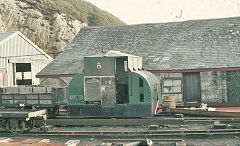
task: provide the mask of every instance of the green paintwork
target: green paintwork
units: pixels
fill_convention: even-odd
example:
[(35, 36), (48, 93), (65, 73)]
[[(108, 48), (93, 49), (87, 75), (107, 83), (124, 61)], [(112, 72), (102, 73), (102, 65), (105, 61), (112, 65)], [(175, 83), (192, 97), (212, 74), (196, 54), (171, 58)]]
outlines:
[[(115, 77), (116, 89), (116, 93), (117, 98), (129, 98), (129, 100), (124, 102), (130, 105), (149, 105), (156, 106), (157, 103), (157, 91), (160, 92), (160, 88), (158, 80), (156, 76), (151, 73), (147, 71), (130, 71), (130, 69), (127, 73), (124, 69), (124, 61), (128, 61), (128, 57), (124, 56), (110, 57), (106, 57), (100, 56), (102, 57), (84, 57), (84, 68), (83, 72), (75, 76), (70, 83), (68, 89), (68, 105), (82, 105), (86, 104), (84, 100), (84, 76), (92, 77), (101, 76), (110, 76)], [(140, 86), (139, 79), (142, 79), (143, 83), (143, 89), (144, 99), (143, 101), (140, 101)], [(98, 68), (97, 64), (101, 64), (101, 68)]]
[[(129, 73), (129, 104), (151, 104), (152, 106), (156, 106), (157, 100), (157, 91), (159, 92), (158, 95), (160, 95), (160, 86), (157, 77), (151, 73), (146, 71), (135, 71)], [(144, 100), (142, 103), (140, 100), (140, 90), (139, 83), (139, 79), (140, 77), (143, 81), (144, 96)], [(161, 98), (160, 101), (161, 103)]]
[[(74, 105), (85, 104), (84, 97), (84, 73), (79, 73), (81, 74), (77, 74), (71, 81), (68, 88), (68, 105)], [(75, 97), (78, 99), (73, 99)]]
[[(115, 58), (111, 57), (85, 57), (84, 60), (84, 71), (87, 76), (114, 76), (115, 72)], [(97, 64), (100, 63), (101, 67), (100, 69), (97, 68)]]

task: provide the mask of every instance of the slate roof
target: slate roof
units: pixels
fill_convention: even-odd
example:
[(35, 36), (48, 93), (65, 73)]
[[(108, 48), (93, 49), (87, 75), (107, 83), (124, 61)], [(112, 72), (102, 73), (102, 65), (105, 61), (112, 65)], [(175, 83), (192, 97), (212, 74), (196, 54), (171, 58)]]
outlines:
[(85, 56), (88, 57), (126, 57), (130, 56), (134, 57), (138, 57), (139, 56), (135, 56), (130, 54), (122, 53), (123, 52), (112, 50), (108, 50), (110, 51), (104, 52), (102, 54), (102, 52), (98, 54), (89, 56)]
[(213, 19), (203, 20), (194, 20), (182, 22), (163, 23), (153, 24), (128, 25), (124, 26), (112, 26), (90, 27), (83, 28), (77, 35), (73, 41), (62, 54), (61, 54), (37, 75), (50, 75), (73, 74), (81, 72), (84, 64), (82, 62), (83, 56), (87, 56), (97, 54), (104, 49), (105, 51), (112, 50), (117, 50), (121, 52), (143, 57), (143, 67), (147, 70), (175, 70), (198, 69), (231, 68), (229, 67), (240, 67), (240, 17), (236, 17), (232, 18)]

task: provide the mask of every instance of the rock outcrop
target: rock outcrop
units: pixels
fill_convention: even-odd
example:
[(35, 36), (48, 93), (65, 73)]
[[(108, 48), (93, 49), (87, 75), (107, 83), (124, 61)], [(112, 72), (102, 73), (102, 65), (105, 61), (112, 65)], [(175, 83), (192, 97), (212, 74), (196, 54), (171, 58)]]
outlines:
[(72, 41), (75, 36), (80, 30), (83, 27), (87, 25), (79, 21), (80, 20), (75, 20), (67, 18), (65, 14), (60, 14), (52, 10), (47, 10), (43, 13), (27, 2), (15, 0), (0, 0), (0, 32), (13, 31), (19, 31), (21, 32), (42, 49), (54, 57), (64, 50), (67, 45)]

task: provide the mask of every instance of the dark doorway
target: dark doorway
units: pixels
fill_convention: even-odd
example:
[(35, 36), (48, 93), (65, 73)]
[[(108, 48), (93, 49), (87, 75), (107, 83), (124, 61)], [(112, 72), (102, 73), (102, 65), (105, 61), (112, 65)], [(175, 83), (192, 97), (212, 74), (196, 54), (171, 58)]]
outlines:
[(127, 65), (126, 67), (127, 61), (126, 63), (127, 59), (128, 58), (116, 58), (116, 65), (115, 63), (116, 67), (116, 103), (119, 104), (125, 104), (129, 103), (129, 99), (128, 78)]
[(116, 100), (117, 104), (125, 104), (129, 103), (128, 87), (128, 85), (126, 84), (117, 84), (116, 87), (117, 92), (116, 93)]
[(232, 103), (235, 102), (240, 102), (240, 71), (228, 71), (226, 72), (227, 80), (227, 101)]
[(196, 73), (183, 73), (183, 95), (184, 101), (189, 102), (201, 102), (201, 94), (200, 73), (198, 72), (194, 72)]
[(19, 78), (16, 81), (18, 86), (19, 85), (32, 85), (32, 81), (31, 70), (31, 63), (16, 63), (16, 73), (19, 75), (20, 74)]
[(143, 83), (143, 79), (139, 78), (139, 90), (140, 98), (140, 102), (144, 102), (144, 90)]
[(31, 72), (31, 63), (16, 63), (16, 72)]

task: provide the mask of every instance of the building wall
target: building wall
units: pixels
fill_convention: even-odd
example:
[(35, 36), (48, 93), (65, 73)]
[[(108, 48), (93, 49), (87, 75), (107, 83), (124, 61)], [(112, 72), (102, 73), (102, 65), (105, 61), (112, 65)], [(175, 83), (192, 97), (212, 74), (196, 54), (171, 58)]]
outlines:
[(6, 70), (4, 69), (0, 69), (0, 88), (2, 86), (6, 86), (7, 85), (6, 80)]
[[(214, 102), (219, 103), (226, 102), (227, 100), (227, 83), (226, 85), (227, 80), (226, 75), (226, 71), (209, 71), (205, 72), (200, 72), (201, 88), (201, 101), (204, 102)], [(175, 96), (176, 102), (176, 103), (181, 104), (182, 104), (184, 100), (183, 93), (183, 77), (182, 73), (155, 73), (155, 74), (158, 78), (161, 84), (162, 90), (162, 97), (167, 96)], [(176, 87), (177, 85), (179, 88), (179, 79), (181, 82), (181, 92), (175, 93), (166, 92), (165, 86), (169, 86), (171, 79), (172, 81), (172, 85)], [(171, 88), (170, 91), (172, 91)], [(179, 89), (176, 90), (179, 91)]]
[(10, 36), (1, 42), (0, 47), (0, 69), (6, 70), (7, 73), (6, 78), (6, 82), (7, 82), (6, 86), (14, 86), (16, 81), (15, 80), (15, 67), (16, 69), (15, 64), (18, 63), (31, 63), (32, 69), (32, 81), (34, 85), (40, 84), (39, 83), (39, 79), (36, 79), (36, 73), (37, 73), (42, 69), (50, 62), (52, 61), (52, 58), (48, 57), (37, 49), (36, 46), (31, 43), (24, 38), (20, 35), (14, 35)]
[(227, 101), (227, 86), (226, 84), (227, 80), (226, 75), (226, 71), (211, 71), (207, 72), (202, 72), (200, 73), (201, 83), (201, 98), (202, 102), (209, 102), (222, 103)]
[(154, 73), (158, 78), (161, 84), (161, 88), (162, 90), (161, 95), (162, 93), (162, 99), (165, 96), (175, 96), (176, 103), (178, 104), (182, 104), (183, 100), (182, 87), (183, 86), (182, 81), (182, 73)]
[(39, 85), (40, 83), (40, 79), (38, 78), (36, 78), (36, 74), (39, 72), (48, 65), (51, 61), (49, 60), (32, 60), (31, 64), (32, 70), (32, 81), (33, 85)]
[[(208, 71), (204, 72), (200, 72), (201, 88), (201, 102), (216, 103), (221, 103), (228, 102), (228, 98), (234, 98), (232, 97), (228, 97), (227, 90), (227, 76), (226, 71)], [(179, 106), (179, 104), (183, 104), (184, 99), (183, 94), (183, 77), (182, 73), (155, 73), (155, 74), (158, 78), (161, 84), (162, 90), (162, 97), (167, 96), (175, 96), (176, 102)], [(61, 87), (68, 86), (72, 78), (73, 77), (59, 77), (57, 78), (41, 78), (40, 81), (40, 86)], [(240, 82), (240, 71), (232, 71), (231, 74), (232, 77)], [(173, 87), (177, 87), (174, 91)], [(179, 87), (181, 88), (179, 91)], [(238, 91), (240, 92), (240, 88)], [(228, 82), (230, 82), (229, 79)]]

